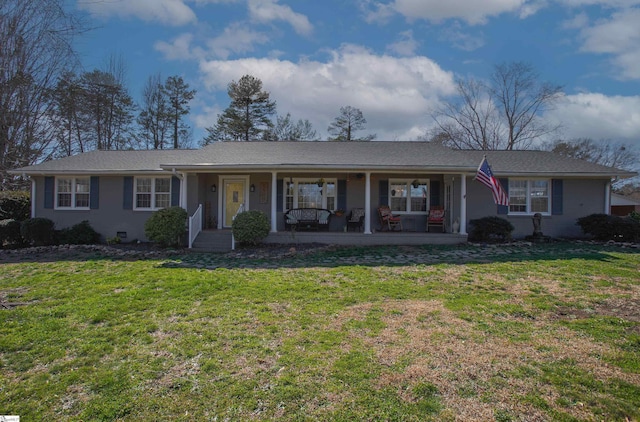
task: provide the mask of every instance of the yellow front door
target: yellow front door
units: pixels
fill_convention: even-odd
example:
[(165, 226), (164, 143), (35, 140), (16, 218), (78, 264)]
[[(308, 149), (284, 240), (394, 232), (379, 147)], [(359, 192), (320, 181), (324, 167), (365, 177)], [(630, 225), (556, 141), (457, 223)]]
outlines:
[(224, 182), (224, 196), (225, 200), (224, 211), (225, 211), (224, 222), (224, 227), (231, 227), (233, 219), (241, 205), (245, 203), (245, 182), (241, 180), (229, 180)]

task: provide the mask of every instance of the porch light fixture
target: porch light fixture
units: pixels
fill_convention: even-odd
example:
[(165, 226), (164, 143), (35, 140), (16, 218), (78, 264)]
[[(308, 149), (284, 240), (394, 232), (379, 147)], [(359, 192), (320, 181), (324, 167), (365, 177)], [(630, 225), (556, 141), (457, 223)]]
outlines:
[(413, 189), (414, 188), (418, 188), (419, 186), (419, 181), (418, 179), (414, 179), (412, 182)]
[(217, 193), (217, 188), (216, 184), (212, 184), (211, 187), (211, 192), (215, 193), (216, 191)]
[(318, 187), (322, 187), (324, 185), (325, 181), (323, 178), (321, 178), (317, 180), (317, 185)]
[(255, 192), (255, 184), (251, 184), (250, 187), (250, 192)]

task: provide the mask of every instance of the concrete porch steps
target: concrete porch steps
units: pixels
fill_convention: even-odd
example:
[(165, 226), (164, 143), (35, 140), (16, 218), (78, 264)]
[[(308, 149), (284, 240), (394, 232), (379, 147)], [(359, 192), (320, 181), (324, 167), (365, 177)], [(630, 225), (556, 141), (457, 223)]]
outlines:
[[(313, 243), (357, 246), (380, 245), (419, 245), (432, 244), (447, 245), (465, 243), (467, 239), (467, 235), (433, 232), (377, 232), (367, 235), (356, 232), (296, 232), (284, 231), (276, 233), (270, 233), (264, 242), (267, 243), (288, 244)], [(220, 252), (227, 252), (231, 250), (231, 230), (208, 230), (200, 233), (193, 244), (193, 251)]]

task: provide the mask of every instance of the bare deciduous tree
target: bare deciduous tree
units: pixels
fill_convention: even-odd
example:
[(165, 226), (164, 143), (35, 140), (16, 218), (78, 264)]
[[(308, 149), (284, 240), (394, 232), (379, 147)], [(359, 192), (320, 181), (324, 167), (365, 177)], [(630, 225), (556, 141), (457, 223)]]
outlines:
[(166, 116), (173, 129), (173, 148), (178, 149), (181, 143), (180, 140), (184, 140), (190, 132), (189, 127), (182, 122), (182, 117), (188, 114), (190, 110), (189, 103), (195, 96), (197, 90), (189, 90), (189, 85), (185, 83), (182, 77), (178, 76), (170, 76), (162, 87), (162, 90), (168, 101), (166, 109)]
[(300, 119), (296, 122), (293, 122), (290, 113), (288, 113), (284, 116), (277, 116), (275, 124), (273, 128), (264, 133), (264, 140), (275, 141), (296, 141), (317, 140), (318, 136), (311, 123), (307, 120)]
[(55, 139), (54, 132), (55, 128), (50, 117), (52, 106), (50, 91), (54, 89), (60, 75), (75, 62), (72, 47), (72, 37), (82, 29), (74, 16), (69, 14), (65, 8), (63, 0), (1, 0), (0, 5), (0, 181), (2, 189), (11, 189), (23, 183), (5, 172), (9, 169), (34, 163), (48, 156), (51, 139)]
[(167, 110), (167, 99), (162, 87), (161, 75), (158, 73), (149, 77), (143, 89), (141, 109), (137, 121), (139, 125), (141, 138), (144, 140), (147, 149), (151, 148), (156, 149), (164, 149), (165, 141), (168, 136), (169, 124), (166, 118)]
[(458, 80), (457, 85), (458, 98), (454, 101), (447, 102), (431, 115), (437, 126), (435, 133), (446, 137), (446, 144), (456, 148), (489, 150), (502, 149), (509, 150), (530, 148), (535, 141), (556, 131), (558, 127), (547, 123), (541, 118), (545, 111), (549, 110), (561, 96), (562, 87), (539, 81), (539, 75), (529, 63), (513, 62), (496, 65), (488, 83), (472, 80)]
[(627, 145), (623, 143), (607, 140), (595, 141), (589, 138), (580, 138), (568, 140), (557, 140), (543, 144), (542, 149), (551, 151), (559, 155), (583, 160), (602, 165), (624, 169), (633, 170), (633, 167), (637, 165), (640, 159), (639, 155), (632, 145)]

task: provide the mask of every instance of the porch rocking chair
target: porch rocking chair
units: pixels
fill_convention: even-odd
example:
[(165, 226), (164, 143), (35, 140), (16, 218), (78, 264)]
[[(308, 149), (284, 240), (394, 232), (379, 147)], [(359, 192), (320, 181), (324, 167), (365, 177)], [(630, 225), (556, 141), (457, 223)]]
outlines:
[(387, 206), (379, 206), (378, 209), (379, 218), (380, 220), (381, 230), (387, 230), (391, 231), (396, 229), (396, 226), (401, 231), (403, 230), (401, 218), (400, 216), (396, 216), (392, 214), (391, 209)]
[(441, 206), (434, 206), (429, 209), (429, 212), (427, 218), (427, 225), (426, 230), (428, 233), (431, 226), (437, 226), (441, 227), (443, 234), (445, 231), (445, 209)]

